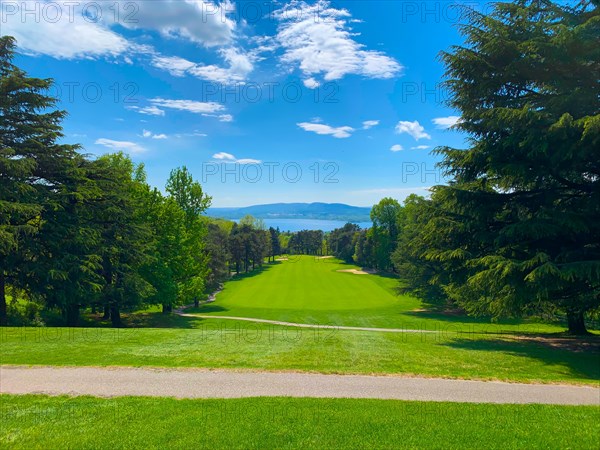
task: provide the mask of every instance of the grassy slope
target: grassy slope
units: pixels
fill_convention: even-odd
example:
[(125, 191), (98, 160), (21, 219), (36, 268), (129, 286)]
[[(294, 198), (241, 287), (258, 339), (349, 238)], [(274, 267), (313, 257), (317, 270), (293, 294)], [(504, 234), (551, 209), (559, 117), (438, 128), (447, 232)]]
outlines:
[(560, 325), (519, 321), (504, 321), (497, 324), (487, 320), (422, 311), (420, 300), (404, 295), (399, 297), (395, 291), (398, 285), (398, 279), (375, 275), (359, 275), (337, 271), (344, 269), (358, 268), (332, 259), (319, 259), (307, 256), (296, 257), (291, 260), (265, 267), (261, 273), (239, 277), (227, 283), (215, 302), (190, 311), (205, 314), (250, 317), (306, 323), (332, 324), (336, 325), (416, 329), (493, 332), (503, 331), (559, 332), (564, 330)]
[(2, 396), (2, 426), (0, 430), (0, 446), (15, 448), (232, 448), (523, 448), (594, 448), (600, 429), (600, 407), (587, 407), (532, 405), (502, 405), (414, 402), (379, 400), (258, 398), (217, 400), (187, 400), (135, 398), (101, 399), (85, 397)]
[(208, 319), (176, 318), (178, 325), (192, 329), (128, 329), (8, 328), (0, 329), (0, 363), (6, 364), (198, 367), (317, 371), (327, 373), (388, 373), (467, 378), (496, 379), (511, 381), (573, 382), (597, 384), (600, 377), (600, 366), (597, 353), (574, 352), (524, 340), (477, 335), (435, 334), (393, 334), (369, 332), (308, 330)]
[[(109, 329), (103, 328), (0, 328), (0, 364), (15, 364), (240, 368), (272, 370), (300, 370), (330, 373), (385, 373), (514, 381), (568, 382), (597, 384), (600, 377), (599, 354), (591, 351), (574, 351), (524, 339), (518, 334), (520, 330), (531, 330), (538, 325), (520, 325), (516, 323), (492, 325), (462, 317), (412, 311), (420, 306), (416, 299), (392, 295), (396, 280), (377, 276), (339, 273), (335, 270), (349, 267), (334, 261), (305, 257), (296, 262), (288, 261), (267, 269), (263, 273), (229, 281), (215, 303), (201, 308), (202, 312), (279, 319), (304, 322), (429, 329), (439, 333), (408, 333), (398, 334), (333, 330), (316, 330), (282, 327), (229, 320), (188, 318), (151, 313), (133, 315), (127, 319), (133, 326), (162, 328)], [(485, 330), (492, 331), (505, 330), (509, 335), (472, 333)], [(541, 324), (543, 331), (556, 331), (557, 326)]]

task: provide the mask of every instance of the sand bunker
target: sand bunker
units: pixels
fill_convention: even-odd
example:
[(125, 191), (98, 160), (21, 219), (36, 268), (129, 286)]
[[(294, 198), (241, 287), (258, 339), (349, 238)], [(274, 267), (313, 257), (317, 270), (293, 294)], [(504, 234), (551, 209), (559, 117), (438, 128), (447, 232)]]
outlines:
[(288, 259), (287, 257), (284, 257), (280, 258), (276, 258), (275, 261), (287, 261)]
[(353, 273), (354, 274), (361, 275), (372, 274), (376, 273), (376, 271), (371, 269), (345, 269), (341, 270), (337, 270), (337, 272)]
[(333, 256), (331, 255), (327, 255), (329, 256), (321, 256), (315, 258), (317, 259), (326, 259), (333, 258)]

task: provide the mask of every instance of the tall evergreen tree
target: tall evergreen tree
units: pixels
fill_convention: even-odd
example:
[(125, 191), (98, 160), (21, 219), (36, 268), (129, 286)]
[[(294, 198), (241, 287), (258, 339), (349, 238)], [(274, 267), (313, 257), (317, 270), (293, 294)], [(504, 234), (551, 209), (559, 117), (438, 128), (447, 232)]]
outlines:
[(448, 86), (452, 94), (450, 105), (461, 112), (461, 120), (455, 127), (471, 136), (469, 149), (442, 148), (438, 151), (444, 158), (442, 166), (452, 179), (450, 185), (437, 187), (433, 195), (438, 235), (447, 237), (439, 239), (427, 256), (430, 260), (458, 262), (452, 278), (442, 286), (446, 293), (470, 312), (480, 314), (516, 314), (554, 307), (566, 312), (570, 333), (585, 334), (584, 313), (600, 306), (600, 126), (600, 12), (597, 2), (583, 1), (573, 5), (544, 1), (520, 0), (513, 3), (496, 3), (489, 16), (467, 9), (468, 24), (462, 27), (467, 43), (441, 55), (447, 67)]
[(66, 115), (65, 111), (55, 110), (56, 99), (47, 94), (52, 85), (52, 80), (28, 77), (26, 73), (12, 63), (15, 55), (15, 40), (9, 36), (2, 36), (0, 40), (0, 318), (0, 324), (6, 324), (6, 283), (17, 282), (19, 268), (28, 257), (28, 245), (32, 235), (38, 232), (46, 209), (63, 201), (59, 198), (65, 191), (60, 187), (69, 179), (73, 159), (76, 154), (77, 146), (57, 143), (62, 136), (61, 122)]
[(92, 162), (96, 167), (97, 183), (102, 193), (95, 205), (95, 218), (101, 229), (100, 255), (102, 259), (102, 274), (104, 282), (102, 296), (105, 306), (105, 316), (109, 315), (113, 326), (118, 327), (122, 326), (120, 313), (124, 309), (132, 309), (142, 304), (144, 300), (154, 293), (154, 288), (142, 275), (142, 269), (149, 261), (152, 236), (143, 206), (143, 191), (145, 187), (140, 181), (135, 179), (135, 167), (130, 158), (121, 153), (105, 155)]

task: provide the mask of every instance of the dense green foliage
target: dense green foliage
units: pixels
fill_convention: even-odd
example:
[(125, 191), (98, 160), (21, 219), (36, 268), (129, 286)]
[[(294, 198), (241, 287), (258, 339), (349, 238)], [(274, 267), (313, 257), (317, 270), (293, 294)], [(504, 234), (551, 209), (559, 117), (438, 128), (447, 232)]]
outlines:
[(22, 264), (28, 257), (27, 243), (38, 233), (42, 224), (39, 216), (45, 211), (51, 211), (77, 199), (78, 193), (73, 186), (80, 175), (82, 162), (76, 155), (77, 146), (62, 145), (57, 142), (62, 136), (60, 123), (67, 113), (63, 111), (47, 111), (56, 105), (56, 99), (44, 94), (52, 85), (51, 81), (28, 77), (24, 72), (12, 64), (14, 41), (11, 37), (0, 37), (0, 174), (0, 275), (0, 325), (7, 323), (5, 287), (7, 283), (13, 283), (26, 274)]
[(0, 38), (0, 172), (0, 324), (7, 323), (6, 289), (61, 312), (69, 325), (77, 325), (81, 308), (102, 309), (114, 326), (121, 326), (121, 311), (135, 309), (144, 304), (162, 304), (165, 309), (202, 296), (209, 271), (205, 249), (206, 219), (199, 216), (211, 203), (185, 167), (173, 171), (166, 186), (167, 196), (147, 186), (143, 166), (137, 166), (123, 153), (108, 155), (92, 160), (78, 153), (78, 146), (57, 144), (62, 135), (60, 124), (66, 113), (53, 110), (56, 100), (44, 94), (52, 85), (52, 81), (31, 78), (11, 63), (15, 45), (13, 38)]
[(515, 3), (498, 3), (488, 16), (469, 9), (463, 30), (467, 44), (442, 54), (447, 70), (447, 84), (452, 93), (450, 105), (462, 113), (456, 128), (470, 135), (470, 147), (466, 150), (443, 147), (437, 151), (443, 156), (442, 166), (452, 179), (449, 185), (435, 187), (432, 197), (411, 219), (420, 229), (411, 231), (413, 243), (406, 241), (398, 260), (408, 271), (412, 286), (416, 292), (428, 292), (432, 284), (449, 299), (473, 314), (513, 315), (543, 311), (563, 311), (569, 319), (569, 332), (576, 334), (585, 333), (584, 314), (600, 307), (600, 170), (598, 155), (600, 134), (600, 7), (587, 1), (568, 7), (546, 2), (521, 0)]

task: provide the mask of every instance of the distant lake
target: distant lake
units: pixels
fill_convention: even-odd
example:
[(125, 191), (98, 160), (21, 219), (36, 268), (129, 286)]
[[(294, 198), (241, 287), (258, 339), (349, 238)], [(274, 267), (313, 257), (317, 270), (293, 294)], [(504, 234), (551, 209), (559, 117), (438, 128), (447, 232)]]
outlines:
[[(267, 228), (271, 227), (275, 228), (279, 227), (280, 231), (288, 231), (295, 232), (303, 230), (321, 230), (325, 232), (331, 231), (334, 229), (343, 227), (348, 222), (344, 221), (330, 220), (306, 219), (262, 219), (264, 222)], [(362, 228), (368, 228), (372, 226), (371, 222), (357, 222), (356, 224)], [(234, 219), (235, 222), (239, 222), (240, 219)]]

